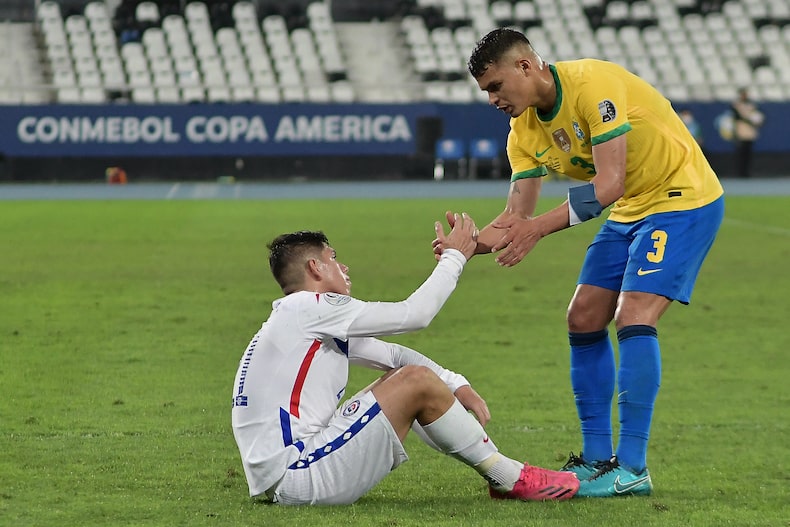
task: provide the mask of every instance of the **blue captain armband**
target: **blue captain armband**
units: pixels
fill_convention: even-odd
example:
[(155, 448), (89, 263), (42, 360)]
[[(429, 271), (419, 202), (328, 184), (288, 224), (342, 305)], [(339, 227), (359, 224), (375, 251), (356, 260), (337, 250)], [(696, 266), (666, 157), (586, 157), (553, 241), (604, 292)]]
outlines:
[(602, 205), (597, 199), (595, 193), (595, 188), (593, 184), (589, 184), (569, 188), (568, 194), (569, 214), (570, 227), (588, 220), (598, 217), (601, 213), (603, 209)]

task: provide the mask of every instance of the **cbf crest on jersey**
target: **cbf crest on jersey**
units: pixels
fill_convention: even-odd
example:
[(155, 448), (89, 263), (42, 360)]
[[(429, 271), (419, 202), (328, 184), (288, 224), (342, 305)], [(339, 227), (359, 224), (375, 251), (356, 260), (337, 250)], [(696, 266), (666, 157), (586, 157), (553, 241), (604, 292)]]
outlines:
[(616, 118), (617, 113), (616, 108), (613, 102), (607, 99), (599, 102), (598, 106), (599, 112), (602, 118), (602, 122), (605, 123), (612, 121)]
[(570, 137), (563, 127), (552, 132), (552, 135), (557, 146), (566, 153), (570, 151), (571, 147)]
[(572, 120), (572, 124), (576, 137), (581, 141), (585, 140), (585, 135), (579, 124), (576, 120)]

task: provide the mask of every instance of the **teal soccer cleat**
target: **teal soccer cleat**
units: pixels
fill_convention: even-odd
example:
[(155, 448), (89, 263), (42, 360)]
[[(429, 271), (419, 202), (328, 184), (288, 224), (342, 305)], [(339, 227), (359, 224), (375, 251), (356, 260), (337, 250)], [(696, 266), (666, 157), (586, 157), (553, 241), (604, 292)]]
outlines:
[(580, 481), (583, 481), (593, 476), (597, 471), (597, 466), (583, 459), (583, 452), (578, 457), (572, 452), (570, 452), (569, 459), (560, 470), (564, 472), (571, 472), (575, 473)]
[(600, 465), (598, 471), (591, 477), (582, 481), (576, 496), (581, 497), (611, 497), (629, 495), (647, 496), (652, 493), (653, 487), (649, 471), (645, 468), (640, 473), (635, 473), (626, 468), (621, 466), (615, 456), (611, 460)]

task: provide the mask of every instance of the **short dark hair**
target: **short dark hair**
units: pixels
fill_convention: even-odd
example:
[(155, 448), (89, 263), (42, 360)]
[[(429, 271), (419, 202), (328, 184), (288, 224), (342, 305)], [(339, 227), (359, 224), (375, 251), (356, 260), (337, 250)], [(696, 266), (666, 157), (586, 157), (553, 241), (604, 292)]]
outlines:
[(301, 283), (303, 276), (303, 269), (302, 264), (311, 257), (319, 255), (329, 243), (325, 234), (320, 231), (298, 231), (277, 236), (267, 247), (269, 251), (269, 264), (272, 274), (284, 292), (288, 294)]
[(470, 73), (476, 79), (483, 75), (490, 65), (499, 61), (505, 53), (518, 44), (524, 44), (531, 47), (530, 42), (524, 34), (516, 30), (505, 28), (499, 28), (491, 31), (481, 39), (478, 42), (469, 59), (467, 66)]

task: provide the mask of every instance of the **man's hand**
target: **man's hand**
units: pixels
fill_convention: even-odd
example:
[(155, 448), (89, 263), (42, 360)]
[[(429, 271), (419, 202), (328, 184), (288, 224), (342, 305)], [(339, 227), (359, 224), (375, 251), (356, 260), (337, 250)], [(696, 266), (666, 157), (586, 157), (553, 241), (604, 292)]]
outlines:
[(466, 213), (459, 214), (447, 212), (447, 219), (451, 229), (449, 234), (445, 235), (443, 226), (441, 222), (435, 222), (436, 239), (432, 243), (437, 262), (445, 249), (455, 249), (461, 252), (466, 257), (467, 261), (475, 254), (479, 232), (472, 218)]
[(491, 226), (507, 230), (500, 240), (492, 246), (492, 252), (501, 251), (496, 258), (497, 263), (502, 266), (509, 267), (516, 265), (533, 249), (542, 236), (535, 221), (531, 219), (520, 218), (514, 215), (499, 216)]
[(490, 421), (491, 417), (489, 410), (486, 403), (470, 385), (466, 385), (457, 389), (454, 395), (463, 406), (474, 414), (482, 426), (484, 426)]

